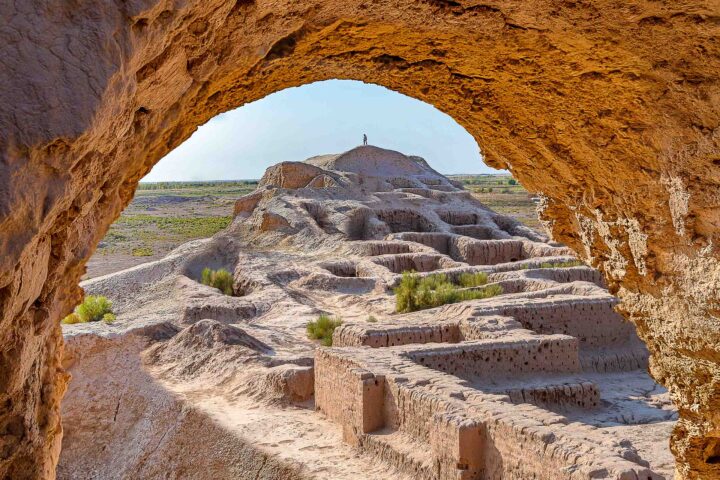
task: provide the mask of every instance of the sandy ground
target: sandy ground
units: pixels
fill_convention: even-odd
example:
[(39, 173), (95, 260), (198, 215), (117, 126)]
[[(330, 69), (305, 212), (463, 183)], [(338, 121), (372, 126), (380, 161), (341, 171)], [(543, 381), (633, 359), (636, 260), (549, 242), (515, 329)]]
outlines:
[[(130, 225), (124, 224), (120, 221), (115, 223), (87, 264), (87, 271), (83, 278), (85, 280), (120, 271), (134, 266), (163, 258), (172, 250), (187, 241), (213, 235), (215, 231), (208, 231), (208, 235), (196, 235), (189, 231), (185, 234), (175, 234), (156, 227), (151, 221)], [(173, 193), (165, 195), (139, 196), (135, 198), (122, 214), (121, 219), (141, 216), (161, 217), (177, 219), (196, 219), (204, 217), (231, 217), (235, 197), (207, 195), (198, 196), (190, 195), (178, 195)], [(146, 255), (147, 251), (151, 251), (152, 255)], [(137, 255), (138, 251), (144, 255)], [(150, 249), (146, 251), (137, 249)]]
[(408, 476), (396, 471), (388, 470), (388, 466), (367, 455), (343, 443), (341, 428), (336, 424), (329, 421), (319, 414), (310, 414), (315, 406), (310, 402), (303, 408), (296, 407), (292, 408), (276, 409), (269, 407), (261, 407), (248, 401), (230, 402), (224, 398), (211, 395), (192, 395), (187, 399), (226, 428), (262, 449), (285, 460), (307, 462), (308, 458), (313, 458), (312, 463), (308, 462), (308, 473), (317, 479), (360, 480), (389, 478), (388, 474), (399, 480), (411, 480)]

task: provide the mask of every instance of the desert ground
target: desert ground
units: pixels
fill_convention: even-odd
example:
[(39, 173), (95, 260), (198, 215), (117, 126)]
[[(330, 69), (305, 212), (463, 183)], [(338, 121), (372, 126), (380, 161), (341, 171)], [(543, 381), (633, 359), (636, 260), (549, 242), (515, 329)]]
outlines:
[[(85, 294), (110, 298), (114, 319), (63, 324), (66, 345), (63, 364), (72, 377), (62, 408), (64, 439), (58, 469), (58, 478), (370, 479), (485, 480), (671, 479), (675, 470), (667, 439), (678, 415), (667, 392), (648, 375), (648, 352), (631, 324), (614, 310), (618, 300), (609, 293), (600, 274), (576, 259), (569, 248), (551, 241), (546, 234), (483, 204), (482, 194), (491, 195), (496, 208), (514, 209), (524, 194), (528, 207), (534, 202), (525, 192), (495, 192), (508, 178), (481, 179), (486, 186), (468, 185), (435, 172), (423, 159), (370, 146), (272, 166), (251, 192), (195, 209), (207, 218), (222, 217), (217, 209), (232, 205), (231, 220), (213, 236), (183, 243), (162, 258), (84, 281)], [(155, 200), (124, 215), (145, 215), (164, 202)], [(177, 217), (179, 205), (151, 211), (156, 216)], [(501, 205), (502, 195), (518, 197)]]
[(88, 279), (125, 269), (143, 263), (159, 259), (181, 244), (194, 239), (209, 237), (229, 225), (234, 203), (237, 198), (254, 190), (258, 182), (241, 180), (217, 182), (169, 182), (141, 184), (133, 200), (114, 223), (87, 264), (87, 273), (83, 278)]

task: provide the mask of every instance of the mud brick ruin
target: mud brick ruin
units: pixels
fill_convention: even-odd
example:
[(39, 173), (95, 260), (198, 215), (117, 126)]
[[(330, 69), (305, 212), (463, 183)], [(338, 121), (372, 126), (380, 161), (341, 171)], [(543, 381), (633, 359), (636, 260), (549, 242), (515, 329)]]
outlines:
[[(59, 466), (60, 478), (78, 478), (92, 474), (152, 476), (162, 467), (195, 475), (209, 467), (183, 459), (188, 439), (202, 439), (202, 449), (242, 448), (244, 464), (231, 455), (209, 468), (215, 479), (253, 470), (257, 457), (273, 466), (267, 478), (398, 478), (457, 480), (512, 479), (594, 479), (643, 480), (671, 478), (675, 467), (666, 442), (677, 415), (668, 395), (647, 373), (648, 353), (631, 324), (614, 310), (617, 300), (607, 292), (600, 273), (577, 262), (567, 248), (476, 201), (471, 194), (430, 168), (423, 159), (369, 146), (342, 153), (280, 164), (269, 168), (256, 191), (236, 201), (234, 224), (213, 238), (183, 245), (164, 259), (83, 283), (86, 292), (111, 296), (116, 301), (118, 320), (114, 325), (66, 325), (66, 364), (74, 377), (64, 406), (65, 442)], [(499, 285), (501, 294), (408, 313), (397, 313), (394, 289), (409, 270), (422, 277), (441, 273), (454, 282), (464, 273), (486, 273), (488, 286)], [(333, 347), (322, 347), (306, 337), (305, 324), (324, 312), (344, 321), (333, 333)], [(234, 273), (233, 297), (198, 282), (204, 267), (225, 268)], [(119, 460), (113, 450), (133, 444), (131, 460)], [(88, 458), (88, 445), (100, 440), (109, 448)], [(105, 366), (123, 358), (123, 373), (110, 374)], [(170, 416), (155, 406), (161, 403), (182, 414)], [(93, 421), (108, 428), (88, 428), (88, 411), (96, 417)]]

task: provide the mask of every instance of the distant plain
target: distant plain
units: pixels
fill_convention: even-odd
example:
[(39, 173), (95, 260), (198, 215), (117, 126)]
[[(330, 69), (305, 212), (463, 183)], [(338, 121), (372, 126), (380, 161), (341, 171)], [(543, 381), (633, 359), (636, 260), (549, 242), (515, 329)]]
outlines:
[[(171, 182), (141, 183), (131, 203), (113, 224), (89, 261), (84, 279), (92, 278), (108, 274), (163, 257), (176, 247), (190, 240), (209, 237), (226, 227), (231, 221), (235, 200), (257, 188), (257, 180), (237, 180), (233, 181)], [(459, 181), (482, 202), (495, 211), (512, 216), (532, 228), (540, 229), (534, 202), (530, 194), (508, 174), (486, 174), (482, 175), (447, 175), (452, 179)]]

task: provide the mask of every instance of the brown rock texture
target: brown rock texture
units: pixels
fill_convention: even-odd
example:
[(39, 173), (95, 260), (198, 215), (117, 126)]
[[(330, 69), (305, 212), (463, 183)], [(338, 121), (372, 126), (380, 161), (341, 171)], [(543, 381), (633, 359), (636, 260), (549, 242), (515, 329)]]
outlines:
[(259, 186), (264, 186), (269, 185), (281, 188), (293, 189), (305, 187), (314, 179), (322, 174), (322, 170), (315, 166), (300, 162), (284, 162), (270, 168), (259, 182)]
[(720, 472), (720, 253), (718, 249), (720, 216), (719, 69), (720, 6), (714, 1), (583, 2), (426, 0), (418, 1), (275, 2), (244, 0), (139, 0), (131, 2), (31, 0), (0, 3), (0, 178), (0, 478), (53, 478), (62, 435), (58, 411), (68, 377), (60, 366), (61, 342), (58, 321), (81, 297), (77, 283), (96, 244), (132, 196), (138, 182), (158, 160), (213, 116), (284, 88), (332, 78), (355, 79), (379, 84), (432, 104), (453, 117), (473, 135), (491, 165), (510, 169), (526, 188), (543, 194), (543, 216), (554, 236), (602, 270), (651, 352), (651, 374), (670, 390), (682, 416), (671, 440), (681, 478), (713, 478)]

